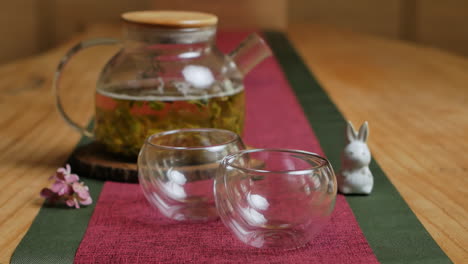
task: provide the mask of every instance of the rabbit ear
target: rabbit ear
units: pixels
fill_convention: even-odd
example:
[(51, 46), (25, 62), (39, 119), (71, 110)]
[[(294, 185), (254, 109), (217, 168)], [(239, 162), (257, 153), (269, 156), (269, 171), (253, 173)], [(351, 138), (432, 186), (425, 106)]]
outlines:
[(353, 141), (357, 139), (357, 134), (351, 122), (349, 121), (347, 121), (347, 125), (346, 132), (347, 138), (349, 142)]
[(359, 130), (358, 139), (364, 142), (366, 142), (369, 134), (368, 122), (366, 120), (362, 125)]

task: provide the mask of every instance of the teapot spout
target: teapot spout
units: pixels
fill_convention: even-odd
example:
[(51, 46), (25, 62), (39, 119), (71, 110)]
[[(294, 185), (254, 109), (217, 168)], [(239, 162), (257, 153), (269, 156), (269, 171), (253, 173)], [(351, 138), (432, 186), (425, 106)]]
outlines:
[(229, 55), (236, 64), (238, 68), (244, 76), (249, 72), (257, 65), (265, 59), (272, 55), (271, 49), (269, 48), (264, 39), (257, 34), (253, 33), (240, 43), (236, 49), (232, 51)]

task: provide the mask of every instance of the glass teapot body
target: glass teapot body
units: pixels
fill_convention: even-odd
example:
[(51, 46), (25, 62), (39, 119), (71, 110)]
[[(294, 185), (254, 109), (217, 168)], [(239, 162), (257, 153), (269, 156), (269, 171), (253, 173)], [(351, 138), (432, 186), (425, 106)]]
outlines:
[[(222, 54), (215, 45), (216, 25), (190, 28), (177, 28), (125, 23), (122, 49), (110, 59), (102, 71), (97, 82), (95, 98), (95, 123), (93, 132), (81, 127), (68, 118), (60, 104), (60, 99), (57, 95), (57, 105), (65, 120), (85, 135), (94, 137), (96, 141), (104, 145), (107, 150), (113, 153), (128, 156), (136, 156), (145, 139), (152, 134), (164, 131), (183, 128), (218, 128), (230, 130), (241, 135), (244, 122), (245, 106), (243, 76), (258, 63), (269, 55), (269, 50), (261, 38), (256, 35), (249, 36), (231, 55)], [(79, 44), (80, 48), (91, 46), (93, 42), (88, 42)], [(113, 43), (111, 40), (95, 41), (94, 44)], [(64, 63), (60, 64), (57, 76), (59, 76)], [(65, 57), (71, 57), (72, 53)]]
[(96, 140), (102, 143), (112, 152), (133, 155), (137, 153), (148, 135), (173, 129), (210, 127), (230, 130), (240, 134), (243, 128), (245, 103), (244, 97), (243, 76), (231, 59), (220, 52), (214, 44), (215, 28), (198, 29), (194, 32), (188, 32), (184, 29), (178, 31), (163, 29), (134, 32), (131, 28), (127, 33), (124, 48), (109, 61), (103, 70), (97, 83), (96, 100), (95, 128), (94, 133)]

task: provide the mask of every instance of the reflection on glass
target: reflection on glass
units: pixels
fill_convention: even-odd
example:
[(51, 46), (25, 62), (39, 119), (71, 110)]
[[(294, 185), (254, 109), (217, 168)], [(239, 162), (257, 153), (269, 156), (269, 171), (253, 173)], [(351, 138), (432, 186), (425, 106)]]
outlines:
[(290, 150), (266, 149), (258, 149), (256, 150), (246, 150), (227, 156), (220, 165), (215, 182), (215, 201), (220, 216), (226, 226), (233, 232), (235, 236), (248, 245), (261, 248), (294, 248), (302, 246), (311, 240), (326, 223), (333, 209), (336, 195), (336, 179), (328, 160), (309, 152)]
[(219, 163), (225, 156), (236, 152), (245, 148), (238, 135), (230, 131), (217, 129), (180, 129), (161, 133), (149, 136), (140, 152), (138, 160), (139, 176), (140, 185), (147, 200), (164, 215), (174, 220), (205, 221), (216, 219), (218, 215), (215, 208), (213, 192), (213, 182)]
[(174, 199), (183, 199), (187, 197), (187, 195), (185, 191), (183, 186), (187, 181), (187, 180), (183, 174), (178, 171), (171, 168), (170, 168), (167, 173), (168, 177), (168, 182), (164, 183), (163, 186), (165, 193), (170, 197)]
[(210, 69), (206, 67), (202, 66), (194, 65), (189, 65), (185, 67), (184, 67), (182, 71), (182, 73), (186, 81), (188, 82), (195, 88), (201, 89), (210, 87), (214, 82), (214, 77)]

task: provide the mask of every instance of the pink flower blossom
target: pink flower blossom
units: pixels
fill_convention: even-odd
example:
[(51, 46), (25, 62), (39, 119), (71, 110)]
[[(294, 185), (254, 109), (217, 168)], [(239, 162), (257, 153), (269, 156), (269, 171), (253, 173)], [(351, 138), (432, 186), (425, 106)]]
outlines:
[(67, 195), (71, 194), (72, 190), (72, 189), (69, 185), (69, 184), (64, 181), (60, 180), (56, 180), (52, 185), (50, 189), (53, 192), (59, 195), (60, 196)]
[(63, 168), (58, 168), (55, 175), (51, 176), (54, 177), (55, 177), (61, 180), (65, 180), (65, 176), (71, 174), (71, 166), (69, 164), (65, 164), (67, 165)]
[(73, 207), (75, 203), (74, 203), (73, 199), (68, 199), (67, 201), (66, 199), (66, 203), (69, 207)]
[(78, 182), (74, 182), (72, 186), (73, 190), (77, 195), (76, 195), (78, 200), (80, 204), (84, 205), (88, 205), (92, 203), (92, 199), (89, 193), (89, 189), (87, 185), (86, 187), (83, 182), (79, 183)]
[(46, 199), (51, 202), (54, 202), (59, 199), (59, 198), (58, 194), (57, 194), (50, 189), (46, 188), (43, 188), (40, 193), (41, 197), (45, 198)]
[(79, 204), (76, 199), (77, 198), (70, 197), (70, 198), (66, 200), (66, 204), (70, 207), (80, 208)]
[(42, 189), (40, 195), (48, 201), (52, 203), (58, 202), (65, 202), (66, 205), (70, 207), (80, 208), (80, 204), (83, 205), (88, 205), (92, 203), (92, 199), (89, 193), (89, 189), (83, 182), (79, 183), (79, 176), (71, 173), (71, 168), (68, 163), (65, 168), (61, 168), (57, 169), (56, 174), (52, 175), (49, 179), (54, 181), (51, 187)]
[(66, 167), (57, 169), (56, 174), (51, 177), (53, 179), (55, 179), (63, 181), (67, 183), (70, 183), (77, 182), (79, 179), (78, 175), (74, 174), (71, 174), (71, 168), (69, 164), (66, 164)]

